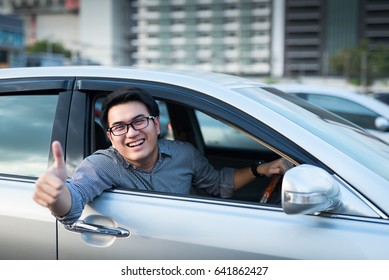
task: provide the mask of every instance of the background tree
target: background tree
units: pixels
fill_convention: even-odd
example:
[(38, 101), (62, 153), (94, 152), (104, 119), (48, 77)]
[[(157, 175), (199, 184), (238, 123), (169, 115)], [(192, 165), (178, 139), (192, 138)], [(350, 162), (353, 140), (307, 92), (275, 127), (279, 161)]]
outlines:
[(33, 44), (26, 47), (26, 52), (31, 53), (46, 53), (63, 54), (66, 58), (70, 58), (71, 56), (71, 51), (65, 48), (62, 44), (62, 43), (57, 42), (53, 42), (46, 40), (39, 40), (41, 41), (37, 41)]
[(356, 47), (343, 49), (332, 56), (330, 60), (330, 66), (334, 74), (343, 76), (350, 82), (357, 85), (361, 85), (366, 87), (372, 84), (377, 78), (389, 77), (389, 46), (381, 43), (373, 47), (368, 40), (362, 40)]

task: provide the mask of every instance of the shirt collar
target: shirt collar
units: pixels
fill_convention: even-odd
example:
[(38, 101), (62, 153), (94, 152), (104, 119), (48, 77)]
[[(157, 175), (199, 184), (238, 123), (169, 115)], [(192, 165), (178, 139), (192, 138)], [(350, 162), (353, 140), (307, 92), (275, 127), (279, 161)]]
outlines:
[(159, 147), (159, 151), (160, 155), (172, 156), (172, 152), (170, 150), (165, 144), (165, 141), (167, 140), (160, 139), (157, 143)]

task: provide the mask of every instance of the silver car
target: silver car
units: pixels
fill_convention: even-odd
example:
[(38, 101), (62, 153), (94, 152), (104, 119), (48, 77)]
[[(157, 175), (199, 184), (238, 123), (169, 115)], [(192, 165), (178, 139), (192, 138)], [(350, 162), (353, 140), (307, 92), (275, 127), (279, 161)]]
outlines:
[(379, 101), (368, 95), (355, 92), (344, 88), (306, 84), (274, 84), (272, 86), (283, 91), (297, 96), (309, 102), (332, 112), (344, 118), (365, 129), (374, 135), (389, 143), (389, 105)]
[[(0, 222), (0, 259), (7, 259), (389, 259), (389, 146), (363, 130), (325, 110), (268, 86), (241, 78), (214, 73), (94, 67), (20, 68), (1, 70), (0, 85)], [(81, 161), (96, 150), (110, 146), (98, 120), (100, 104), (110, 92), (125, 84), (137, 86), (149, 92), (163, 105), (168, 129), (164, 137), (193, 143), (215, 167), (245, 167), (259, 159), (268, 161), (282, 156), (294, 165), (274, 187), (274, 192), (268, 201), (263, 201), (264, 191), (273, 179), (263, 177), (235, 193), (231, 199), (211, 197), (194, 189), (192, 194), (186, 196), (169, 193), (149, 192), (119, 188), (110, 189), (86, 206), (79, 221), (69, 226), (62, 225), (45, 209), (32, 200), (35, 179), (53, 162), (49, 144), (54, 140), (60, 140), (63, 146), (67, 168), (70, 175)], [(247, 145), (226, 135), (224, 128), (253, 144)], [(222, 126), (224, 131), (209, 128), (208, 117)]]

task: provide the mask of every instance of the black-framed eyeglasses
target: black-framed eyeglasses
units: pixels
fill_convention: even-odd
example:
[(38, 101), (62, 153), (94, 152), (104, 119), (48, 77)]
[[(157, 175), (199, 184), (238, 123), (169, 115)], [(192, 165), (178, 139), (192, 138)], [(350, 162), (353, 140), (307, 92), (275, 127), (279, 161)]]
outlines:
[(120, 136), (126, 134), (128, 131), (130, 126), (135, 130), (137, 131), (145, 128), (149, 125), (149, 121), (150, 119), (154, 121), (156, 117), (154, 116), (150, 116), (146, 117), (140, 117), (136, 119), (130, 123), (126, 124), (117, 124), (107, 129), (107, 130), (115, 136)]

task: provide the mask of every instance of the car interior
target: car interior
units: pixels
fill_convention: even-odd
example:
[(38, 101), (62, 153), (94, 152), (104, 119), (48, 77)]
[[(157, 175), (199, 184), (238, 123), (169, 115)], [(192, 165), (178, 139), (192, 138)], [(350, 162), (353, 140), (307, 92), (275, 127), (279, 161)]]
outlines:
[[(280, 157), (278, 155), (235, 128), (193, 109), (180, 104), (157, 100), (160, 108), (161, 138), (190, 142), (206, 156), (209, 162), (217, 169), (225, 167), (241, 168), (246, 167), (250, 167), (253, 162), (257, 160), (271, 161)], [(232, 200), (259, 203), (265, 189), (269, 184), (272, 178), (262, 177), (253, 182), (234, 193)], [(110, 147), (110, 142), (100, 123), (99, 114), (104, 97), (101, 97), (95, 101), (94, 132), (94, 137), (92, 140), (93, 151), (100, 149), (104, 149)], [(204, 126), (211, 124), (217, 124), (217, 129), (229, 133), (235, 137), (233, 143), (228, 142), (232, 139), (225, 139), (218, 137), (217, 142), (206, 140), (215, 136), (205, 134), (215, 133), (215, 129), (205, 129)], [(280, 205), (281, 201), (280, 195), (281, 179), (277, 184), (274, 192), (267, 203), (275, 205)], [(193, 189), (192, 195), (197, 196), (211, 196), (204, 191)]]

